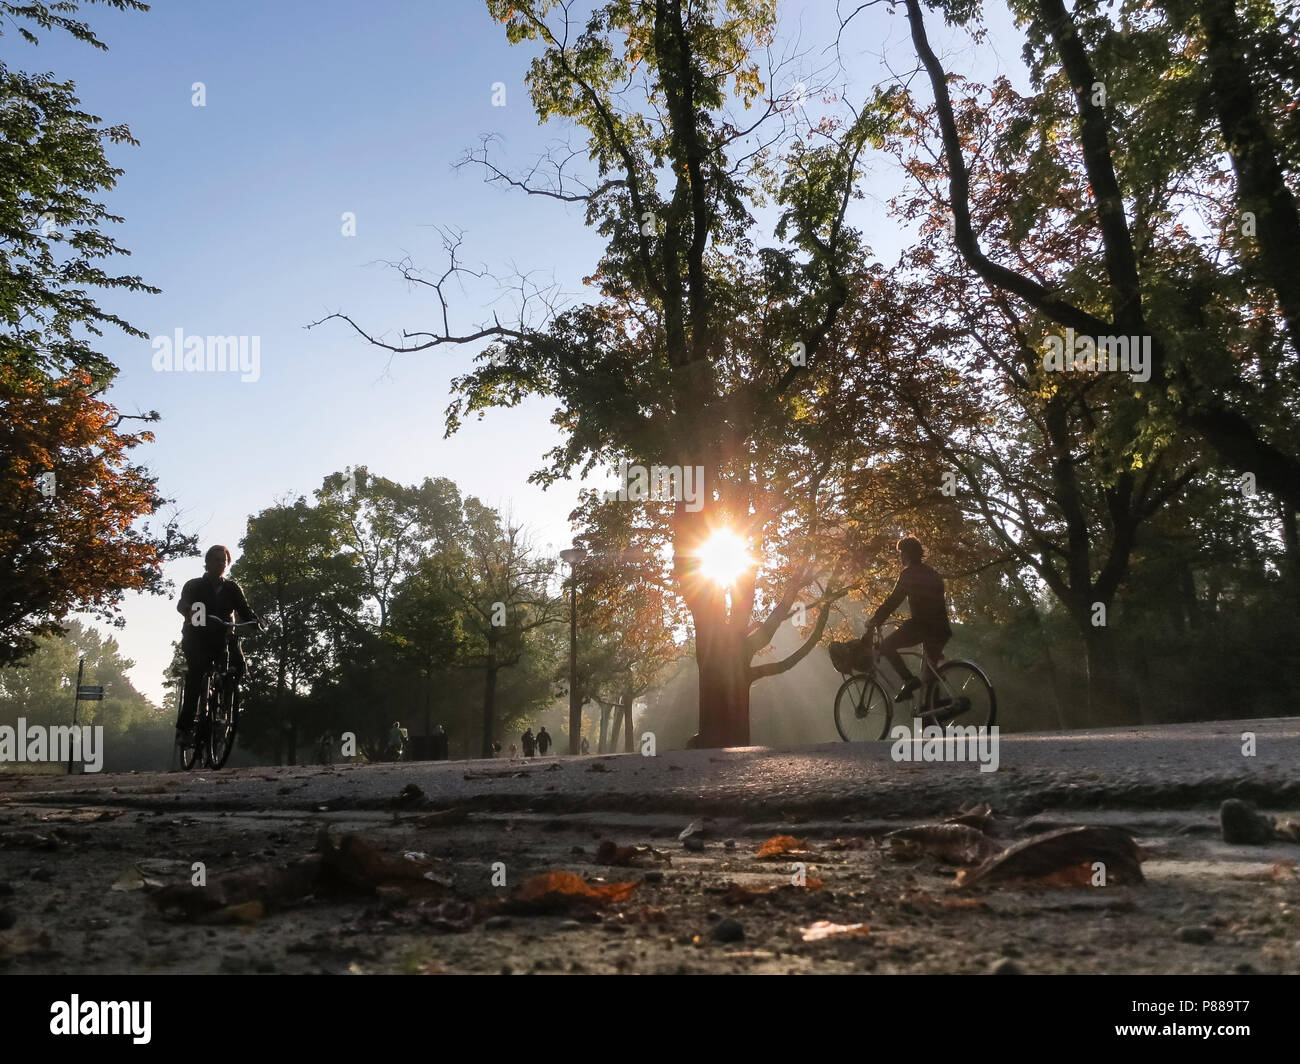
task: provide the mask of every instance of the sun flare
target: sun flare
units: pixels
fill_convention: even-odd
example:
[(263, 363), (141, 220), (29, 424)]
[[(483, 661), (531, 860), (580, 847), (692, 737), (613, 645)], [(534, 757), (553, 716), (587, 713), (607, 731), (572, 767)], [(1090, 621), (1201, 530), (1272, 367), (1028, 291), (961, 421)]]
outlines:
[(747, 550), (745, 542), (734, 532), (722, 528), (713, 532), (697, 551), (701, 575), (722, 587), (731, 587), (747, 569), (752, 568), (753, 560)]

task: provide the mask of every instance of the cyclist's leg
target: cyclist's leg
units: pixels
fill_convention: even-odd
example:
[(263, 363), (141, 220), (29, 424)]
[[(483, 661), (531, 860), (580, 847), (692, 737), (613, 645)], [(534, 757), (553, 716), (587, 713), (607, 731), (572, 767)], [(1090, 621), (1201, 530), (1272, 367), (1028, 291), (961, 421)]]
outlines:
[(176, 725), (178, 730), (187, 731), (193, 726), (199, 700), (204, 689), (204, 678), (212, 663), (212, 656), (210, 650), (195, 642), (188, 645), (183, 644), (183, 650), (187, 664), (187, 672), (184, 690), (184, 697)]
[(904, 685), (916, 679), (899, 652), (903, 648), (912, 646), (922, 641), (913, 620), (909, 619), (902, 623), (896, 631), (882, 641), (880, 647), (881, 656), (888, 661)]

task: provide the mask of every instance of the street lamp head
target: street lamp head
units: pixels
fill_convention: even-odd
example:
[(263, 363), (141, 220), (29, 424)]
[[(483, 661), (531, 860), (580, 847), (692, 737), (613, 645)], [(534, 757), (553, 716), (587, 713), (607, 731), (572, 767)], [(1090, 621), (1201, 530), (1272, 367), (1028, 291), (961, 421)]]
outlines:
[(559, 555), (563, 561), (571, 565), (583, 560), (587, 555), (588, 552), (584, 549), (575, 547), (562, 550)]

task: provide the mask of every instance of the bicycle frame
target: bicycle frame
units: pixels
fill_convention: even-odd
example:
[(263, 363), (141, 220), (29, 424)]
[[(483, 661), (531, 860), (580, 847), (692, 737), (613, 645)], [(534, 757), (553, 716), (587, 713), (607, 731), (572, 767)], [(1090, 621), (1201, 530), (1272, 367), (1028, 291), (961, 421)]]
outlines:
[[(912, 665), (919, 661), (919, 666), (912, 668), (913, 674), (918, 676), (922, 681), (921, 687), (909, 697), (914, 707), (917, 711), (924, 707), (935, 685), (942, 687), (949, 701), (957, 697), (938, 672), (937, 665), (942, 664), (945, 658), (933, 663), (921, 650), (905, 649), (898, 653)], [(894, 676), (892, 667), (886, 670), (881, 668), (882, 659), (880, 648), (882, 641), (881, 629), (873, 631), (872, 652), (873, 666), (871, 676), (886, 693), (891, 700), (897, 695), (900, 685), (898, 678)], [(928, 712), (917, 712), (917, 716), (925, 717), (939, 713), (941, 706)], [(900, 626), (890, 621), (890, 627), (895, 630)]]

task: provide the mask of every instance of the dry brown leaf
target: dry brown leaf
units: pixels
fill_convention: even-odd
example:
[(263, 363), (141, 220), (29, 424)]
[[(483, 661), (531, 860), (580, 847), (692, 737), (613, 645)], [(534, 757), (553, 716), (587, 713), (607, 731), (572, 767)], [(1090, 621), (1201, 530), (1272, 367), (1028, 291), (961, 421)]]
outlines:
[(346, 892), (368, 894), (374, 893), (379, 887), (402, 887), (413, 894), (443, 888), (432, 879), (430, 862), (423, 860), (400, 859), (387, 856), (366, 840), (354, 834), (345, 834), (335, 844), (324, 830), (317, 841), (322, 861), (322, 881), (325, 886), (333, 886)]
[(796, 852), (803, 852), (807, 850), (806, 843), (802, 840), (788, 835), (772, 836), (764, 842), (758, 852), (757, 857), (765, 859), (784, 856)]
[(594, 859), (597, 863), (615, 866), (636, 866), (651, 862), (671, 865), (671, 856), (650, 846), (619, 846), (611, 840), (604, 840), (599, 845)]
[(512, 907), (533, 911), (564, 909), (577, 905), (602, 905), (625, 901), (637, 888), (637, 882), (605, 883), (590, 884), (574, 873), (566, 871), (551, 871), (530, 877), (518, 887), (512, 900)]
[(760, 896), (770, 893), (773, 888), (769, 887), (748, 887), (736, 882), (731, 882), (722, 896), (722, 902), (728, 905), (747, 904)]
[(947, 863), (968, 865), (980, 863), (1001, 852), (1001, 848), (977, 828), (955, 823), (941, 823), (920, 825), (891, 832), (886, 835), (892, 853), (903, 858), (914, 858), (928, 853)]
[[(963, 887), (1026, 880), (1042, 885), (1079, 885), (1092, 883), (1094, 862), (1104, 864), (1107, 885), (1129, 885), (1143, 882), (1140, 853), (1132, 836), (1122, 829), (1109, 826), (1082, 826), (1049, 832), (1015, 844), (973, 869), (962, 869), (957, 878), (957, 885)], [(1088, 877), (1081, 879), (1080, 867), (1087, 867)]]

